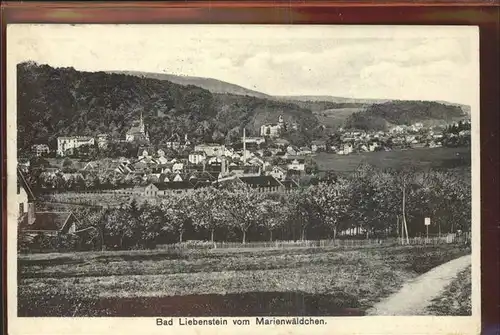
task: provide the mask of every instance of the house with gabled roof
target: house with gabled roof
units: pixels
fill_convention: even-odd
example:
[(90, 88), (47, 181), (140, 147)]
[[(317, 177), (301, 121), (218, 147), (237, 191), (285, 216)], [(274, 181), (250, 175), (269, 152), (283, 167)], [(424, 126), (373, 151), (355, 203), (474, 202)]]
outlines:
[(293, 191), (298, 189), (300, 186), (295, 180), (291, 179), (286, 179), (281, 181), (284, 187), (284, 191), (285, 193), (289, 193)]
[(72, 212), (35, 212), (33, 218), (28, 214), (23, 216), (20, 221), (20, 229), (27, 234), (36, 234), (41, 233), (49, 235), (68, 234), (72, 234), (76, 233), (79, 222)]
[(156, 160), (159, 164), (165, 164), (169, 162), (169, 159), (167, 157), (163, 156), (159, 156)]
[(28, 204), (34, 202), (35, 198), (34, 194), (25, 177), (21, 170), (18, 167), (17, 172), (17, 193), (18, 211), (19, 217), (20, 217), (28, 212)]
[(272, 169), (268, 174), (279, 180), (283, 180), (286, 178), (287, 172), (285, 168), (278, 166), (274, 166)]
[(35, 197), (23, 174), (18, 169), (17, 182), (18, 188), (17, 195), (19, 207), (18, 226), (20, 231), (24, 234), (33, 235), (42, 234), (47, 235), (70, 234), (78, 234), (89, 230), (96, 229), (92, 226), (85, 229), (79, 229), (79, 222), (72, 212), (35, 212)]
[(286, 185), (272, 176), (268, 175), (266, 176), (230, 176), (219, 180), (213, 183), (213, 184), (218, 186), (223, 185), (226, 183), (231, 183), (235, 182), (244, 184), (250, 187), (258, 192), (287, 192), (299, 185), (288, 182), (287, 181)]
[(144, 194), (145, 196), (149, 197), (164, 196), (169, 194), (180, 193), (186, 192), (194, 189), (194, 185), (189, 181), (172, 181), (165, 183), (151, 183), (145, 187)]
[(188, 157), (188, 161), (192, 164), (198, 165), (199, 164), (206, 160), (207, 156), (205, 152), (203, 151), (195, 151), (191, 153), (190, 153)]
[(315, 140), (311, 142), (311, 151), (314, 152), (321, 151), (325, 151), (326, 149), (326, 141), (324, 140)]

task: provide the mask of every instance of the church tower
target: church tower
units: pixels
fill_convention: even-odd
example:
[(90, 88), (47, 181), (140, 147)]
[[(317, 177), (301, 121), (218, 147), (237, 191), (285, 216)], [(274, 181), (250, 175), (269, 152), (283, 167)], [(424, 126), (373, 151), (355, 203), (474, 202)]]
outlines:
[(280, 115), (278, 119), (278, 124), (282, 127), (284, 124), (284, 120), (282, 115)]

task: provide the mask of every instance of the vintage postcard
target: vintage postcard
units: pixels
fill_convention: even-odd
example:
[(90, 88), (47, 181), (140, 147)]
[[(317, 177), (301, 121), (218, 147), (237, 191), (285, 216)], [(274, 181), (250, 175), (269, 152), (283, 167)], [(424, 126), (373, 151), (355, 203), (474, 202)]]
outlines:
[(13, 24), (7, 27), (8, 154), (8, 323), (10, 335), (33, 334), (185, 333), (222, 334), (479, 334), (480, 328), (479, 111), (479, 29), (469, 26), (119, 25)]

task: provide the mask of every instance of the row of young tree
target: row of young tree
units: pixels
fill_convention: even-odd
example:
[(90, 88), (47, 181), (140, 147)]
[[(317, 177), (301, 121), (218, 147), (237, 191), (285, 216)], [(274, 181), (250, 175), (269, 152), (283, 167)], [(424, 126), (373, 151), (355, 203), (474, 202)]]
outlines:
[(152, 248), (159, 244), (182, 242), (188, 240), (229, 241), (255, 241), (342, 238), (352, 237), (352, 232), (366, 238), (375, 238), (421, 236), (425, 235), (424, 217), (430, 217), (432, 221), (429, 230), (431, 234), (443, 234), (470, 230), (471, 218), (471, 192), (470, 183), (452, 172), (434, 171), (425, 172), (376, 170), (369, 166), (362, 166), (352, 175), (329, 180), (287, 194), (271, 193), (261, 193), (244, 185), (232, 184), (222, 188), (207, 187), (184, 193), (172, 195), (154, 203), (132, 201), (117, 208), (85, 209), (76, 213), (83, 226), (94, 226), (93, 235), (89, 240), (95, 248), (119, 249), (142, 248)]
[(47, 191), (90, 191), (129, 188), (136, 186), (145, 186), (152, 182), (158, 182), (154, 178), (146, 179), (139, 175), (125, 175), (115, 172), (110, 173), (106, 171), (99, 173), (92, 172), (88, 173), (69, 173), (65, 175), (61, 172), (51, 174), (43, 173), (39, 170), (33, 170), (27, 175), (32, 189), (39, 193), (43, 193)]

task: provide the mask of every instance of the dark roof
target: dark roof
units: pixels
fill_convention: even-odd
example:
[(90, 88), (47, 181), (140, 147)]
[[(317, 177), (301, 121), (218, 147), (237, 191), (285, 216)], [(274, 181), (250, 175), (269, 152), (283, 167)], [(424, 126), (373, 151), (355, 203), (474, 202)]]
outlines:
[(199, 173), (198, 177), (199, 179), (206, 178), (210, 180), (216, 180), (218, 176), (214, 175), (211, 173), (207, 171), (203, 171), (205, 172)]
[(221, 165), (219, 164), (217, 165), (207, 165), (205, 169), (207, 172), (212, 173), (217, 173), (221, 172)]
[(206, 187), (210, 186), (212, 183), (208, 180), (199, 180), (194, 184), (194, 188), (196, 189), (199, 188)]
[(24, 216), (21, 222), (21, 228), (25, 230), (53, 231), (57, 231), (62, 230), (67, 222), (73, 214), (70, 212), (36, 212), (35, 215), (35, 221), (32, 225), (28, 224), (28, 215)]
[(179, 182), (175, 182), (159, 183), (153, 183), (158, 189), (159, 190), (164, 190), (183, 189), (189, 189), (193, 188), (193, 184), (188, 181), (183, 181)]
[(268, 187), (275, 186), (282, 186), (282, 185), (278, 180), (271, 176), (243, 176), (238, 178), (245, 183), (254, 186)]
[(28, 201), (34, 201), (35, 197), (29, 184), (26, 179), (24, 175), (18, 167), (17, 172), (17, 181), (18, 185), (24, 188), (26, 192), (28, 197)]
[(298, 160), (299, 162), (307, 160), (306, 159), (306, 157), (302, 156), (289, 156), (285, 158), (284, 159), (288, 161)]
[(288, 189), (293, 188), (298, 188), (299, 186), (299, 184), (293, 180), (291, 180), (287, 179), (280, 182)]

